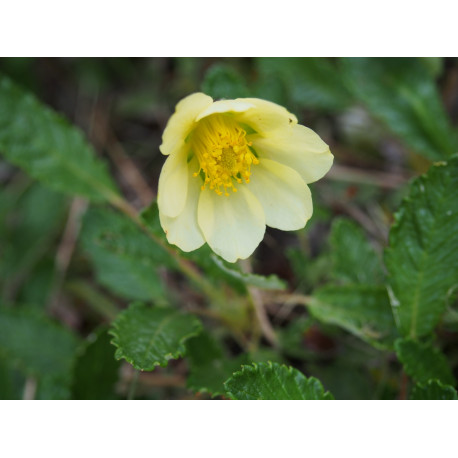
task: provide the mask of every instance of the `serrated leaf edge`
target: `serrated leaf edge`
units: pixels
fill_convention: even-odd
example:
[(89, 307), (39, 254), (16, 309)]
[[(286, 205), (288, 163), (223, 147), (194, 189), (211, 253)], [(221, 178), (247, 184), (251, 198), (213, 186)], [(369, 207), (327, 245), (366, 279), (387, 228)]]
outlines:
[(323, 393), (323, 400), (333, 400), (334, 398), (330, 392), (325, 390), (321, 382), (316, 378), (312, 376), (307, 378), (303, 373), (291, 366), (287, 366), (284, 364), (273, 363), (269, 360), (267, 363), (263, 362), (258, 363), (254, 362), (250, 365), (242, 365), (241, 370), (234, 372), (230, 378), (223, 383), (226, 389), (226, 394), (233, 400), (237, 400), (235, 396), (232, 392), (227, 389), (227, 384), (241, 376), (243, 376), (246, 372), (255, 373), (259, 369), (274, 369), (278, 367), (280, 369), (286, 369), (288, 374), (293, 376), (298, 375), (302, 378), (309, 382), (316, 383), (317, 381)]
[[(167, 360), (164, 364), (158, 361), (153, 362), (152, 364), (145, 367), (141, 367), (135, 363), (135, 361), (127, 355), (125, 355), (119, 343), (119, 336), (117, 333), (119, 321), (124, 320), (127, 311), (133, 307), (138, 309), (144, 305), (140, 303), (134, 303), (119, 314), (115, 321), (113, 321), (112, 326), (108, 332), (113, 338), (110, 342), (112, 344), (117, 348), (114, 355), (117, 360), (124, 359), (136, 369), (142, 371), (153, 371), (157, 366), (166, 367), (171, 359), (177, 359), (184, 356), (186, 353), (185, 343), (189, 338), (197, 336), (202, 331), (202, 323), (193, 315), (189, 315), (195, 318), (194, 327), (195, 329), (179, 339), (177, 351), (165, 354), (163, 358)], [(185, 315), (185, 314), (174, 309), (170, 309), (177, 314)]]
[[(430, 343), (420, 342), (416, 340), (409, 338), (400, 338), (395, 341), (394, 346), (396, 354), (399, 360), (402, 364), (407, 375), (411, 377), (416, 380), (415, 374), (415, 370), (411, 371), (412, 366), (409, 364), (402, 361), (399, 355), (400, 351), (399, 348), (402, 343), (409, 343), (409, 342), (417, 344), (421, 349), (431, 349), (433, 356), (444, 361), (449, 368), (446, 357), (439, 349)], [(438, 379), (431, 379), (426, 382), (422, 382), (422, 384), (429, 383), (430, 380), (436, 380), (443, 385), (448, 385), (453, 386), (448, 383), (443, 382)], [(454, 380), (454, 375), (450, 369), (450, 375)]]
[[(394, 249), (392, 246), (392, 240), (393, 234), (396, 236), (405, 213), (406, 206), (411, 205), (412, 201), (410, 190), (418, 183), (420, 186), (424, 186), (423, 182), (430, 180), (430, 175), (434, 169), (447, 166), (452, 160), (458, 160), (458, 152), (449, 157), (446, 161), (439, 161), (433, 162), (432, 166), (423, 174), (410, 180), (408, 185), (409, 193), (403, 198), (398, 211), (394, 215), (394, 221), (390, 228), (389, 235), (389, 243), (384, 252), (384, 259), (387, 270), (387, 284), (390, 303), (393, 310), (396, 324), (399, 329), (400, 325), (399, 319), (397, 316), (396, 308), (401, 305), (399, 300), (394, 293), (389, 283), (389, 280), (392, 276), (387, 265), (386, 258), (390, 256)], [(416, 316), (418, 312), (418, 300), (415, 306), (415, 319), (412, 319), (410, 330), (410, 337), (417, 338), (416, 333), (413, 328), (416, 324)], [(446, 305), (444, 297), (444, 310)], [(418, 296), (418, 291), (415, 291), (416, 296)]]

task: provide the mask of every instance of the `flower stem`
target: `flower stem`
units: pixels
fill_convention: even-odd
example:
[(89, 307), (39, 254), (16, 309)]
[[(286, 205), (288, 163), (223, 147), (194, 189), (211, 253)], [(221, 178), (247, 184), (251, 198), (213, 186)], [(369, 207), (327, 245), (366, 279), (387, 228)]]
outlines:
[[(266, 312), (261, 293), (259, 289), (253, 286), (248, 286), (249, 295), (255, 311), (258, 322), (264, 336), (274, 348), (278, 348), (278, 340), (274, 330), (270, 322)], [(251, 273), (252, 271), (251, 264), (249, 260), (244, 260), (240, 262), (242, 270), (247, 273)]]

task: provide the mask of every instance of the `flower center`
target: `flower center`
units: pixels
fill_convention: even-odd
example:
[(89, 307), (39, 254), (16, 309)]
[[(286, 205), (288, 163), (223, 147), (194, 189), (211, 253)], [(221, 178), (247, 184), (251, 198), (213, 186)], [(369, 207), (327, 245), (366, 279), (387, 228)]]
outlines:
[(219, 195), (229, 196), (228, 190), (237, 191), (234, 182), (240, 183), (244, 182), (249, 183), (251, 172), (251, 164), (259, 164), (259, 161), (249, 148), (252, 142), (247, 142), (245, 130), (235, 121), (231, 117), (218, 114), (213, 114), (201, 120), (195, 130), (191, 140), (192, 148), (200, 163), (200, 170), (193, 175), (197, 176), (203, 171), (204, 177), (203, 191), (207, 185)]

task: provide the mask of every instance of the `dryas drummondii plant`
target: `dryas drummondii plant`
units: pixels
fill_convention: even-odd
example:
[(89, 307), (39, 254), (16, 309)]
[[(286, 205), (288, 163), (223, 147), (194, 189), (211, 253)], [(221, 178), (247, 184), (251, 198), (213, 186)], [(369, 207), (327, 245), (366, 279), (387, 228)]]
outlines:
[[(97, 140), (97, 152), (81, 131), (39, 100), (48, 96), (37, 89), (38, 97), (4, 74), (0, 79), (0, 398), (179, 399), (218, 397), (244, 399), (457, 399), (458, 297), (458, 140), (454, 123), (442, 105), (442, 95), (453, 106), (448, 84), (457, 68), (451, 61), (434, 73), (426, 59), (264, 59), (194, 62), (195, 69), (210, 65), (200, 85), (190, 86), (189, 77), (175, 61), (157, 62), (158, 79), (150, 82), (150, 62), (127, 63), (134, 73), (144, 67), (148, 95), (136, 109), (138, 94), (111, 83), (96, 93), (82, 91), (78, 118)], [(160, 181), (159, 209), (150, 182), (141, 176), (159, 177), (153, 139), (164, 134), (149, 116), (160, 119), (171, 94), (163, 90), (170, 83), (174, 88), (193, 87), (214, 97), (196, 93), (180, 102), (166, 129), (161, 150), (168, 157)], [(283, 107), (258, 99), (231, 99), (253, 93), (313, 117), (342, 152), (341, 164), (322, 186), (322, 196), (314, 195), (314, 221), (307, 184), (326, 174), (333, 162), (328, 146)], [(266, 225), (290, 231), (308, 224), (305, 231), (276, 240), (251, 263), (232, 266), (225, 261), (249, 256), (261, 240)], [(56, 89), (57, 110), (71, 107), (74, 77)], [(23, 64), (29, 76), (39, 67), (50, 73), (46, 87), (56, 79), (52, 65)], [(128, 109), (116, 110), (104, 102), (117, 94)], [(96, 61), (103, 75), (112, 73), (104, 60)], [(133, 119), (149, 127), (131, 130)], [(68, 69), (68, 60), (54, 64)]]
[(323, 177), (331, 167), (334, 158), (328, 147), (315, 132), (299, 124), (296, 117), (281, 106), (261, 99), (249, 98), (216, 101), (202, 93), (195, 93), (179, 102), (164, 131), (161, 152), (168, 157), (163, 167), (159, 182), (158, 203), (161, 223), (169, 242), (188, 252), (198, 248), (207, 242), (214, 252), (230, 262), (249, 257), (263, 239), (266, 225), (280, 230), (295, 230), (303, 228), (312, 215), (313, 208), (311, 194), (307, 185)]

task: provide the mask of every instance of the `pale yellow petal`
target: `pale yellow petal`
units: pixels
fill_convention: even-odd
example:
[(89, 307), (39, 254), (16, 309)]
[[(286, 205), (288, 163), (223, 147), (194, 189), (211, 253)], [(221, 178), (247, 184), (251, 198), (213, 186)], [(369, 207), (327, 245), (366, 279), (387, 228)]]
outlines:
[(195, 157), (189, 164), (188, 171), (188, 189), (186, 201), (182, 212), (176, 218), (170, 218), (159, 211), (160, 223), (166, 234), (168, 242), (177, 246), (182, 250), (186, 252), (192, 251), (197, 249), (205, 243), (202, 233), (197, 222), (197, 211), (199, 198), (201, 191), (202, 180), (199, 176), (194, 178), (193, 173), (199, 169), (198, 161)]
[(309, 189), (299, 174), (291, 168), (274, 161), (268, 159), (262, 158), (259, 164), (252, 168), (252, 174), (250, 178), (250, 183), (247, 185), (259, 201), (263, 207), (266, 219), (266, 224), (271, 227), (283, 230), (295, 230), (303, 228), (312, 215), (313, 209), (311, 194)]
[(181, 213), (184, 207), (186, 201), (188, 184), (188, 176), (187, 149), (183, 146), (179, 151), (169, 155), (164, 164), (159, 178), (158, 191), (158, 206), (161, 213), (170, 217), (175, 217)]
[(249, 140), (253, 142), (253, 147), (260, 157), (265, 157), (283, 164), (297, 171), (302, 177), (306, 183), (312, 183), (323, 177), (327, 173), (331, 167), (333, 162), (333, 156), (330, 151), (329, 146), (312, 130), (302, 125), (296, 125), (291, 129), (281, 129), (274, 131), (267, 136), (253, 135), (249, 135)]
[(249, 190), (247, 185), (239, 185), (237, 193), (231, 193), (229, 197), (217, 195), (214, 191), (207, 189), (201, 193), (198, 206), (198, 223), (207, 242), (214, 252), (229, 262), (234, 262), (238, 259), (244, 259), (250, 256), (262, 240), (265, 232), (265, 218), (261, 204)]
[(297, 124), (297, 119), (295, 115), (291, 113), (283, 107), (274, 103), (260, 99), (254, 98), (246, 98), (242, 100), (253, 105), (253, 108), (238, 114), (236, 118), (238, 121), (248, 125), (253, 129), (261, 136), (263, 136), (272, 131), (291, 127)]
[(203, 118), (216, 113), (239, 112), (243, 112), (255, 106), (254, 104), (247, 101), (247, 99), (237, 99), (233, 100), (223, 100), (215, 102), (200, 113), (196, 119), (198, 121)]
[(170, 118), (164, 131), (160, 148), (161, 154), (168, 155), (182, 147), (186, 138), (192, 129), (197, 118), (200, 113), (212, 105), (214, 99), (202, 93), (194, 93), (181, 100), (176, 106), (175, 112)]

